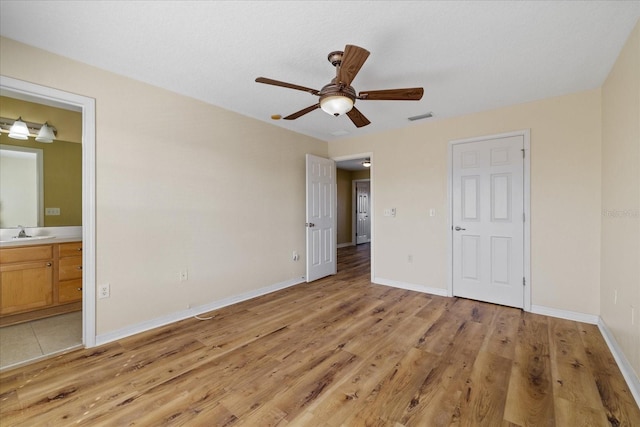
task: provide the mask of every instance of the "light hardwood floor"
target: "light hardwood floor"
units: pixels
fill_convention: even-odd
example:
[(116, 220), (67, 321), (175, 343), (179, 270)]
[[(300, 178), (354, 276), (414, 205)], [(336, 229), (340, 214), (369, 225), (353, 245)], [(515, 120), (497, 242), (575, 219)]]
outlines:
[(515, 309), (462, 299), (441, 297), (370, 284), (367, 245), (339, 250), (339, 274), (313, 283), (303, 284), (209, 313), (211, 320), (190, 319), (99, 347), (77, 351), (0, 374), (0, 425), (5, 426), (103, 426), (153, 426), (176, 425), (201, 426), (454, 426), (640, 426), (640, 412), (596, 326), (531, 314)]

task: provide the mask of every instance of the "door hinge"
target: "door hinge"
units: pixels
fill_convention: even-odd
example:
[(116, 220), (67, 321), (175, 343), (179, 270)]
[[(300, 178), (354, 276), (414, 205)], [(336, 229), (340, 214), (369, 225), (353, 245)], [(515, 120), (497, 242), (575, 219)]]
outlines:
[(521, 149), (522, 153), (522, 157), (525, 158), (525, 149)]
[(527, 278), (523, 277), (523, 286), (526, 286), (526, 279)]

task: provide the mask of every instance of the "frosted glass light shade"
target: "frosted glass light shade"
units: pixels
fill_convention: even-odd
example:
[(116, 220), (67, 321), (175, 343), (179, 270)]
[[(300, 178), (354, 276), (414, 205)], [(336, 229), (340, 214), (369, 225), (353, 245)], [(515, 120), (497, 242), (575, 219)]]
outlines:
[(20, 140), (27, 140), (29, 136), (29, 131), (27, 126), (25, 122), (20, 118), (14, 122), (10, 129), (8, 137)]
[(36, 136), (35, 140), (42, 143), (52, 143), (55, 138), (55, 136), (51, 127), (50, 128), (46, 122), (41, 128), (39, 131), (38, 135)]
[(322, 110), (331, 115), (338, 116), (348, 112), (353, 108), (354, 102), (353, 100), (345, 96), (338, 95), (334, 95), (322, 99), (320, 103)]

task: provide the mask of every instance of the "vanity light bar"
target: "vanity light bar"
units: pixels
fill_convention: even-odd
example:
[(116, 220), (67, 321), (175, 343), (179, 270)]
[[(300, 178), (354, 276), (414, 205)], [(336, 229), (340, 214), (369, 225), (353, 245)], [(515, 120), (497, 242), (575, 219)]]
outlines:
[[(5, 132), (3, 133), (8, 133), (11, 127), (17, 119), (11, 119), (0, 117), (0, 131)], [(35, 137), (37, 136), (39, 132), (43, 125), (39, 123), (29, 122), (24, 121), (29, 131), (30, 136)], [(49, 124), (47, 122), (47, 125), (53, 132), (56, 137), (57, 135), (57, 129)]]

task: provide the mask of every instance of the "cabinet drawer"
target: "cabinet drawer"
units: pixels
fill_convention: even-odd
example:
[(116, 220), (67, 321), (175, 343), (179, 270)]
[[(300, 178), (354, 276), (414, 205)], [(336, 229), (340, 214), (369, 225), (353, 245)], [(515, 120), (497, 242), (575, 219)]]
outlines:
[(82, 278), (82, 256), (71, 257), (63, 258), (59, 259), (58, 280), (61, 281), (76, 279)]
[(4, 248), (0, 249), (0, 263), (4, 264), (9, 263), (44, 260), (53, 259), (53, 245), (43, 245), (41, 246), (34, 246), (15, 248)]
[(59, 244), (59, 258), (77, 256), (82, 254), (82, 242), (73, 242), (69, 243), (63, 243)]
[(65, 303), (78, 301), (82, 299), (82, 279), (75, 279), (67, 281), (64, 282), (60, 282), (58, 288), (58, 303)]

